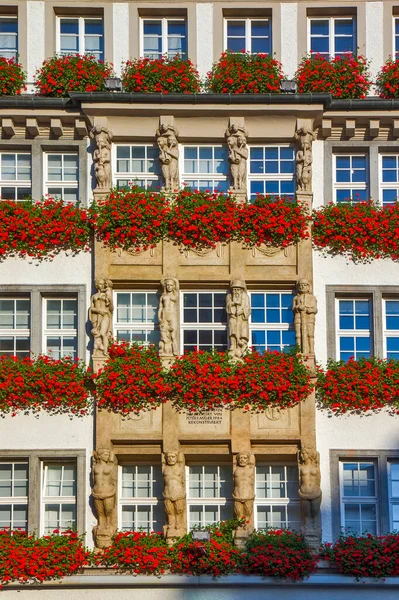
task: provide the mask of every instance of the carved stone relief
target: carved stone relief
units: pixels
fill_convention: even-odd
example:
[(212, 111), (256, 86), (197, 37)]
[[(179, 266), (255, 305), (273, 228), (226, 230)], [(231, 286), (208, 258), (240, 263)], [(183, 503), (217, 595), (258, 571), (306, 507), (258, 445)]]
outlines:
[(295, 138), (297, 142), (296, 163), (296, 175), (297, 191), (302, 192), (312, 192), (312, 164), (313, 160), (312, 155), (312, 142), (316, 137), (316, 133), (311, 129), (304, 127), (300, 127), (295, 133)]
[(300, 482), (299, 493), (301, 500), (302, 524), (302, 529), (305, 540), (313, 550), (317, 550), (321, 542), (321, 523), (320, 508), (322, 496), (322, 492), (320, 486), (321, 479), (319, 454), (315, 449), (303, 447), (300, 453), (299, 460), (299, 478)]
[(160, 334), (159, 355), (162, 357), (173, 357), (179, 355), (179, 283), (177, 279), (173, 278), (167, 278), (161, 281), (162, 289), (163, 289), (159, 304), (158, 315)]
[(90, 137), (95, 140), (96, 148), (93, 155), (94, 167), (94, 172), (97, 184), (96, 187), (97, 190), (109, 190), (111, 186), (111, 148), (112, 136), (110, 132), (104, 127), (97, 125), (92, 128), (90, 133)]
[(97, 292), (91, 297), (91, 304), (89, 312), (89, 316), (92, 326), (91, 332), (94, 339), (93, 358), (104, 357), (108, 357), (108, 348), (109, 340), (112, 336), (112, 317), (114, 309), (112, 291), (112, 284), (111, 280), (103, 278), (95, 278), (95, 285)]
[(248, 452), (241, 452), (236, 455), (233, 470), (233, 491), (232, 495), (234, 504), (234, 517), (237, 519), (245, 519), (245, 523), (235, 531), (235, 544), (240, 547), (244, 546), (246, 540), (253, 528), (253, 517), (255, 490), (254, 486), (255, 476), (255, 459), (254, 455)]
[(250, 302), (245, 281), (235, 280), (231, 282), (226, 299), (226, 309), (228, 318), (229, 350), (229, 354), (232, 359), (240, 362), (248, 349), (249, 335), (249, 317), (251, 313)]
[(249, 152), (247, 146), (247, 140), (248, 134), (244, 127), (236, 123), (231, 122), (225, 134), (228, 148), (228, 158), (230, 165), (231, 184), (230, 191), (237, 194), (242, 201), (246, 196), (246, 185), (247, 161)]
[(159, 150), (159, 158), (164, 184), (162, 189), (167, 192), (175, 192), (179, 187), (179, 177), (178, 164), (179, 156), (178, 139), (177, 141), (178, 133), (173, 125), (161, 122), (161, 123), (156, 133), (157, 142)]
[(296, 342), (305, 356), (314, 357), (314, 343), (315, 317), (317, 313), (317, 299), (310, 291), (310, 283), (305, 279), (300, 279), (297, 285), (297, 294), (293, 299), (294, 325), (296, 338)]
[(186, 533), (186, 499), (185, 476), (185, 461), (183, 453), (176, 451), (170, 451), (162, 454), (162, 469), (164, 484), (163, 496), (167, 523), (164, 527), (164, 534), (168, 544), (173, 544), (176, 538), (180, 537)]
[(101, 549), (110, 546), (117, 527), (116, 508), (117, 474), (117, 462), (114, 453), (106, 448), (100, 448), (93, 452), (92, 465), (92, 471), (93, 483), (92, 494), (94, 502), (94, 508), (98, 521), (98, 525), (94, 527), (93, 532), (95, 544), (96, 548)]

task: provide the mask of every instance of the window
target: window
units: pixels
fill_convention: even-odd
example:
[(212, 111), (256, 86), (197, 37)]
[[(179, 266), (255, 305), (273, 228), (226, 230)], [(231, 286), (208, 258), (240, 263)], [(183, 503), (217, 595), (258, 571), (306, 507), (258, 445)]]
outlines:
[(0, 462), (0, 529), (6, 528), (27, 530), (28, 514), (28, 462)]
[(295, 333), (293, 327), (293, 321), (294, 317), (292, 309), (293, 297), (293, 293), (275, 292), (250, 292), (251, 308), (250, 326), (251, 336), (251, 344), (252, 348), (261, 353), (270, 350), (284, 351), (285, 348), (289, 348), (296, 345)]
[(207, 351), (214, 349), (224, 352), (227, 348), (227, 329), (226, 296), (226, 292), (183, 292), (182, 311), (182, 353), (196, 350), (197, 349)]
[(0, 152), (0, 193), (1, 199), (20, 200), (25, 200), (31, 196), (31, 155), (28, 153), (18, 153)]
[(352, 355), (357, 360), (361, 357), (369, 357), (371, 353), (371, 301), (367, 299), (339, 299), (338, 301), (338, 356), (340, 360), (348, 361)]
[(56, 463), (43, 463), (42, 512), (42, 517), (43, 531), (44, 535), (51, 534), (54, 530), (65, 531), (69, 529), (76, 530), (76, 463), (67, 462), (63, 463)]
[(272, 53), (271, 40), (271, 19), (236, 19), (225, 19), (225, 48), (232, 52), (243, 52), (270, 54)]
[(388, 462), (388, 472), (390, 515), (390, 531), (399, 531), (399, 460), (392, 460)]
[(157, 148), (153, 145), (116, 145), (116, 176), (115, 183), (118, 188), (127, 188), (131, 185), (135, 185), (141, 187), (153, 190), (159, 190), (161, 186), (160, 179), (160, 170), (158, 158), (159, 152)]
[(373, 534), (378, 534), (378, 529), (377, 516), (378, 512), (377, 489), (376, 466), (373, 461), (340, 461), (340, 468), (341, 517), (341, 526), (357, 534), (361, 534), (365, 532)]
[(183, 185), (196, 189), (213, 191), (218, 190), (226, 193), (229, 187), (228, 176), (229, 172), (228, 161), (228, 151), (226, 147), (218, 146), (183, 146), (183, 161), (180, 171)]
[(394, 18), (393, 21), (393, 29), (394, 43), (394, 47), (393, 51), (395, 58), (395, 60), (399, 60), (399, 18)]
[(142, 530), (149, 532), (153, 531), (157, 532), (161, 531), (165, 521), (163, 502), (161, 502), (163, 485), (162, 484), (161, 467), (152, 465), (125, 465), (119, 467), (120, 471), (119, 510), (119, 523), (122, 530), (132, 531)]
[(0, 16), (0, 56), (9, 59), (18, 59), (18, 24), (16, 16)]
[(298, 492), (299, 484), (298, 467), (295, 465), (287, 465), (269, 464), (267, 465), (257, 465), (256, 470), (255, 518), (255, 527), (259, 529), (264, 529), (268, 527), (287, 528), (295, 529), (299, 531), (301, 527), (301, 512), (300, 501)]
[(77, 298), (46, 298), (44, 302), (45, 308), (44, 352), (53, 358), (58, 359), (67, 356), (77, 359), (78, 335), (78, 321)]
[(309, 36), (309, 49), (311, 54), (319, 54), (327, 57), (331, 56), (333, 57), (348, 54), (354, 54), (357, 48), (356, 37), (356, 23), (354, 17), (322, 17), (318, 18), (311, 18), (308, 20)]
[(30, 300), (27, 298), (2, 298), (0, 301), (0, 355), (16, 356), (21, 358), (30, 356)]
[(368, 181), (368, 162), (367, 155), (355, 154), (349, 155), (334, 155), (335, 162), (334, 171), (334, 196), (335, 202), (354, 202), (367, 200), (369, 196)]
[(394, 203), (398, 200), (399, 192), (399, 154), (390, 154), (388, 155), (380, 155), (380, 201), (382, 201), (383, 206)]
[(103, 18), (91, 18), (79, 17), (73, 18), (59, 17), (57, 20), (57, 52), (63, 55), (76, 54), (84, 55), (85, 54), (93, 55), (98, 60), (104, 60), (104, 37)]
[(186, 20), (182, 18), (177, 18), (171, 19), (164, 18), (160, 19), (144, 19), (141, 21), (142, 27), (142, 44), (141, 55), (152, 59), (159, 58), (166, 54), (170, 59), (179, 54), (182, 58), (187, 58), (187, 29)]
[(79, 159), (77, 153), (58, 153), (56, 154), (46, 154), (46, 170), (45, 193), (55, 198), (75, 203), (79, 202), (79, 170), (78, 163)]
[(141, 344), (156, 344), (159, 342), (158, 317), (158, 309), (159, 299), (155, 292), (138, 291), (136, 292), (116, 292), (116, 306), (115, 331), (117, 340), (125, 340), (131, 342), (137, 342)]
[(261, 194), (283, 196), (294, 200), (295, 192), (295, 161), (294, 148), (287, 146), (252, 146), (249, 150), (249, 183), (248, 187), (251, 200), (255, 199), (257, 194)]
[(391, 299), (384, 299), (383, 302), (384, 336), (384, 357), (389, 358), (399, 359), (399, 300)]
[(204, 465), (198, 466), (187, 466), (188, 487), (187, 498), (188, 520), (188, 526), (190, 530), (195, 526), (205, 526), (219, 521), (228, 519), (232, 517), (232, 470), (231, 466)]

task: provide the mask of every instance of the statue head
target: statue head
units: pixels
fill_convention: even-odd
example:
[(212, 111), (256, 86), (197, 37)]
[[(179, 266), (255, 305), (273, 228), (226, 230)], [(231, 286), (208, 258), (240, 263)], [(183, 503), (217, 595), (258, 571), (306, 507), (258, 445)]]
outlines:
[(242, 147), (246, 145), (246, 138), (244, 136), (240, 135), (237, 140), (239, 146)]
[(107, 288), (107, 280), (104, 278), (99, 277), (95, 279), (95, 285), (96, 289), (100, 292), (105, 292)]
[(165, 453), (165, 460), (168, 465), (171, 466), (175, 465), (178, 461), (178, 452), (170, 451)]
[(107, 463), (108, 463), (111, 457), (111, 453), (109, 449), (107, 448), (98, 448), (97, 453), (97, 458)]
[(318, 464), (319, 458), (319, 456), (317, 450), (310, 448), (303, 447), (301, 450), (301, 458), (303, 463), (309, 463)]
[(171, 278), (167, 278), (162, 281), (162, 285), (165, 291), (169, 293), (175, 291), (177, 291), (177, 283), (175, 279)]
[(307, 279), (300, 279), (297, 284), (297, 288), (299, 293), (309, 293), (310, 291), (310, 285)]
[(243, 467), (247, 466), (248, 465), (250, 461), (250, 457), (249, 453), (245, 452), (241, 452), (237, 454), (236, 461), (238, 466)]

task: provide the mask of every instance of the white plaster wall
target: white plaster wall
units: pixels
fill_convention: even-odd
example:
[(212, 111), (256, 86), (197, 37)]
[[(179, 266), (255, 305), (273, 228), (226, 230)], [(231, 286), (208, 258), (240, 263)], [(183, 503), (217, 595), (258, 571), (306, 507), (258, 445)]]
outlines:
[(297, 5), (296, 1), (291, 3), (281, 3), (281, 38), (282, 42), (281, 55), (281, 59), (284, 75), (289, 79), (293, 78), (295, 72), (299, 61), (297, 53), (298, 29), (297, 18)]
[(45, 5), (44, 1), (32, 0), (27, 1), (27, 57), (27, 81), (32, 84), (33, 78), (37, 68), (39, 68), (45, 58), (45, 42), (43, 34), (45, 30)]
[(197, 67), (201, 77), (203, 79), (210, 70), (211, 70), (213, 62), (213, 17), (214, 19), (213, 3), (199, 3), (196, 4), (196, 25), (197, 29), (196, 33), (197, 45)]
[[(378, 72), (384, 62), (384, 54), (383, 50), (384, 44), (383, 17), (383, 1), (378, 2), (366, 2), (365, 6), (366, 16), (366, 57), (371, 61), (370, 70), (373, 82), (375, 80)], [(389, 35), (389, 32), (385, 32), (385, 35)]]
[(121, 63), (129, 58), (129, 3), (113, 3), (113, 56), (114, 68), (117, 75), (120, 75), (121, 71)]

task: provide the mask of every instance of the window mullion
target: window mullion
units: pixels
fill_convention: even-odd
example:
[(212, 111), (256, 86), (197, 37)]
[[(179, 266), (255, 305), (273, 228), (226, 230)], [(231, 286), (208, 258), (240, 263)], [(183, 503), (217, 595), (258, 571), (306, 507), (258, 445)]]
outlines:
[(79, 52), (80, 56), (85, 54), (85, 37), (84, 33), (85, 25), (85, 21), (84, 17), (79, 17), (79, 29), (78, 27), (79, 35), (79, 43), (78, 41)]

